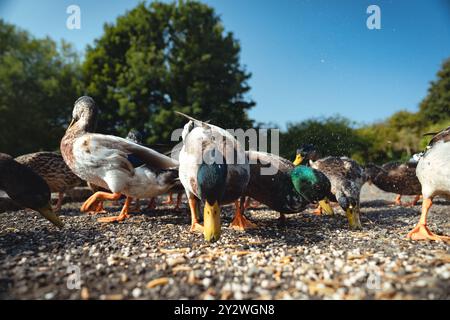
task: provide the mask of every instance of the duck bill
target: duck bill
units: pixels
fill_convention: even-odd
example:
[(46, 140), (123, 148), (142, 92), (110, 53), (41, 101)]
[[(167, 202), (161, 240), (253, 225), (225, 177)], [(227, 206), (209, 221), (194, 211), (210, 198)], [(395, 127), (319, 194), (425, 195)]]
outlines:
[(360, 221), (359, 208), (350, 206), (350, 207), (346, 209), (346, 213), (349, 224), (351, 229), (362, 229), (362, 226)]
[(75, 119), (72, 119), (67, 129), (68, 130), (74, 125), (75, 121)]
[(219, 240), (221, 232), (221, 223), (220, 216), (221, 212), (220, 207), (217, 201), (212, 205), (207, 201), (206, 201), (204, 209), (204, 236), (206, 241), (210, 242), (214, 242)]
[(303, 160), (303, 157), (299, 154), (297, 154), (295, 159), (293, 163), (296, 167), (297, 166), (301, 164)]
[(334, 215), (334, 211), (331, 206), (328, 200), (329, 199), (324, 199), (319, 201), (319, 204), (323, 211), (328, 215)]
[(62, 228), (64, 225), (62, 221), (60, 219), (53, 211), (49, 202), (47, 205), (41, 208), (37, 209), (37, 210), (39, 213), (53, 224), (59, 228)]

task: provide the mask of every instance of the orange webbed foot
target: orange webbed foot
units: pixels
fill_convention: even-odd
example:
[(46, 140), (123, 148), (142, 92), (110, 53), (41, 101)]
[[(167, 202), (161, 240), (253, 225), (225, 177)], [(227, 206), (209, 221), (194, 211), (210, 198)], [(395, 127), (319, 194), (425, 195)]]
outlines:
[(322, 215), (323, 211), (322, 213), (322, 208), (319, 204), (313, 212), (314, 215)]
[(201, 224), (197, 222), (193, 222), (191, 226), (190, 231), (191, 232), (203, 233), (204, 229), (204, 228)]
[(443, 236), (437, 235), (430, 231), (428, 227), (423, 224), (419, 224), (415, 226), (413, 230), (412, 230), (408, 233), (407, 238), (413, 240), (424, 240), (443, 241), (449, 244), (450, 240), (450, 236)]
[(107, 212), (105, 209), (104, 211), (103, 202), (98, 202), (96, 208), (94, 210), (87, 212), (90, 214), (96, 215), (97, 214), (106, 214)]
[(107, 223), (115, 222), (119, 222), (125, 220), (125, 219), (130, 217), (129, 212), (128, 214), (131, 201), (131, 197), (127, 197), (124, 205), (122, 209), (122, 210), (118, 216), (108, 217), (101, 218), (97, 219), (98, 222)]
[(106, 217), (98, 218), (97, 221), (102, 223), (106, 223), (119, 222), (125, 220), (125, 219), (130, 217), (130, 215), (128, 214), (123, 214), (121, 213), (120, 215), (111, 217)]
[(253, 229), (257, 228), (257, 225), (246, 218), (244, 215), (240, 214), (236, 214), (236, 215), (230, 225), (233, 229), (241, 231), (244, 231), (248, 229)]
[(80, 209), (81, 212), (91, 213), (95, 212), (98, 206), (98, 202), (94, 196), (91, 196), (84, 202)]

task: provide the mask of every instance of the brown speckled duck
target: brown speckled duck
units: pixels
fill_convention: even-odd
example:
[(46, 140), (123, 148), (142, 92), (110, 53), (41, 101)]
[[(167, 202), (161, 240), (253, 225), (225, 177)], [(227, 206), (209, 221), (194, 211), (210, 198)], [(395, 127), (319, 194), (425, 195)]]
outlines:
[(404, 195), (414, 195), (415, 199), (410, 203), (404, 204), (414, 206), (420, 198), (421, 190), (421, 185), (419, 180), (416, 175), (417, 162), (411, 160), (405, 163), (399, 162), (390, 162), (380, 166), (373, 164), (368, 164), (365, 168), (365, 173), (369, 183), (372, 183), (382, 190), (387, 192), (396, 193), (397, 195), (395, 202), (396, 205), (403, 205), (400, 198)]
[(363, 168), (355, 161), (346, 157), (335, 157), (329, 156), (310, 163), (311, 167), (324, 173), (331, 182), (331, 191), (335, 199), (329, 199), (332, 201), (337, 201), (341, 207), (346, 213), (351, 229), (361, 229), (360, 214), (360, 192), (362, 187), (366, 180), (366, 177)]
[(84, 181), (74, 174), (64, 161), (61, 155), (55, 152), (37, 152), (20, 156), (15, 159), (18, 162), (30, 168), (44, 179), (47, 183), (51, 192), (58, 192), (58, 200), (55, 211), (60, 211), (64, 197), (64, 193), (82, 184)]

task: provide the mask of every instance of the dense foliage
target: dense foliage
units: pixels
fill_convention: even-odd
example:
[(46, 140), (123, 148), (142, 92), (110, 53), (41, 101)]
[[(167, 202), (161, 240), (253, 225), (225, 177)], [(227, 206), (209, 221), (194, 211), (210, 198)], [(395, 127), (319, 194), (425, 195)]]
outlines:
[(74, 99), (79, 95), (82, 82), (79, 64), (77, 56), (68, 44), (63, 43), (58, 46), (55, 42), (48, 38), (44, 39), (34, 39), (28, 33), (0, 20), (0, 150), (15, 155), (41, 150), (54, 150), (59, 148), (59, 142), (67, 125)]
[(220, 19), (209, 6), (196, 2), (181, 2), (167, 3), (153, 2), (147, 6), (143, 3), (124, 15), (118, 18), (115, 24), (105, 26), (103, 36), (88, 50), (83, 68), (88, 93), (94, 97), (102, 111), (100, 121), (104, 130), (123, 136), (131, 127), (141, 131), (149, 143), (169, 141), (173, 129), (181, 127), (185, 120), (172, 111), (177, 110), (201, 119), (209, 119), (214, 123), (226, 128), (237, 127), (247, 128), (253, 126), (246, 112), (255, 104), (244, 97), (250, 88), (247, 83), (250, 76), (240, 64), (239, 60), (240, 46), (231, 33), (225, 32)]

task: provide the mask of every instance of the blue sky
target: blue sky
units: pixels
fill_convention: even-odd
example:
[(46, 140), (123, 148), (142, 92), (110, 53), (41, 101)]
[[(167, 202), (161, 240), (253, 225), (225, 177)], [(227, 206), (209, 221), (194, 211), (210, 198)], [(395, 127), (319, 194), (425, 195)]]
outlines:
[[(232, 31), (242, 45), (241, 62), (253, 74), (250, 84), (252, 89), (249, 95), (258, 105), (250, 111), (250, 116), (258, 121), (275, 123), (283, 127), (287, 121), (295, 122), (309, 118), (340, 114), (361, 123), (368, 123), (383, 119), (401, 109), (415, 111), (444, 59), (450, 56), (450, 0), (343, 1), (325, 0), (310, 1), (294, 0), (263, 1), (259, 0), (205, 0), (221, 17), (227, 31)], [(140, 1), (126, 0), (95, 1), (81, 0), (0, 0), (0, 17), (25, 29), (39, 37), (47, 35), (57, 40), (62, 38), (73, 43), (80, 52), (102, 34), (104, 22), (113, 22), (117, 16), (134, 7)], [(66, 25), (66, 7), (75, 3), (81, 7), (81, 30), (67, 30)], [(366, 27), (367, 7), (376, 3), (381, 9), (381, 30), (370, 30)]]

